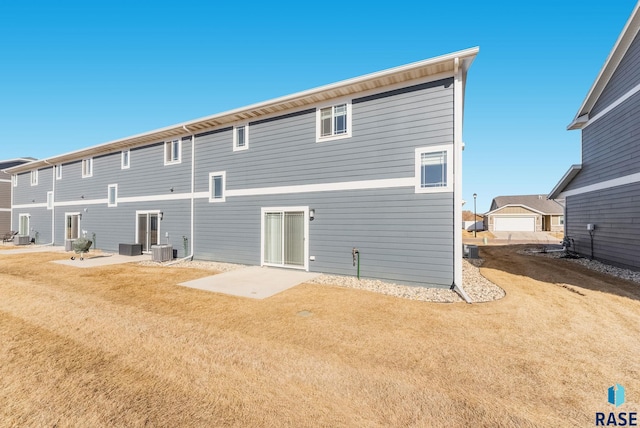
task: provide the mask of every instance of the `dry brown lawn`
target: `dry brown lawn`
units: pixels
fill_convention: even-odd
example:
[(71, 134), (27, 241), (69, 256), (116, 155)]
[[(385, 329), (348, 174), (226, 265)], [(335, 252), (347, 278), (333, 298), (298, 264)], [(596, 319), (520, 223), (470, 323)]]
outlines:
[(174, 284), (211, 273), (197, 270), (126, 265), (81, 269), (50, 263), (61, 254), (0, 255), (0, 426), (66, 427), (159, 426), (274, 426), (360, 426), (593, 426), (596, 412), (613, 410), (607, 402), (607, 387), (618, 382), (627, 388), (627, 402), (618, 411), (640, 410), (640, 286), (594, 273), (568, 261), (515, 254), (514, 247), (482, 247), (482, 254), (487, 260), (481, 273), (504, 288), (508, 295), (500, 301), (471, 305), (416, 302), (352, 289), (305, 284), (261, 301), (179, 287)]

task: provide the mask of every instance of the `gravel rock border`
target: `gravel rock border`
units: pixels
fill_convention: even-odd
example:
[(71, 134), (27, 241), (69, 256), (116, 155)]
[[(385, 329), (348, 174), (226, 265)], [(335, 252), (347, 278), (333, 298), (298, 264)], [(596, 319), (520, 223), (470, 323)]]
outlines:
[[(309, 282), (314, 284), (338, 286), (370, 291), (396, 297), (420, 301), (444, 303), (456, 303), (465, 301), (454, 291), (449, 289), (402, 285), (373, 279), (358, 279), (352, 276), (322, 274)], [(483, 263), (483, 259), (463, 259), (463, 277), (464, 289), (474, 304), (502, 299), (505, 295), (504, 290), (486, 279), (480, 274), (479, 267)], [(246, 267), (245, 265), (204, 261), (184, 261), (159, 263), (151, 261), (145, 261), (138, 264), (145, 266), (168, 266), (182, 268), (194, 268), (222, 272), (226, 272)]]
[(628, 269), (621, 268), (606, 264), (596, 260), (590, 260), (587, 258), (582, 257), (572, 258), (565, 257), (565, 252), (545, 252), (537, 248), (526, 248), (517, 252), (520, 254), (535, 256), (539, 256), (557, 259), (561, 259), (569, 260), (570, 262), (579, 264), (591, 270), (610, 275), (615, 277), (640, 283), (640, 272)]

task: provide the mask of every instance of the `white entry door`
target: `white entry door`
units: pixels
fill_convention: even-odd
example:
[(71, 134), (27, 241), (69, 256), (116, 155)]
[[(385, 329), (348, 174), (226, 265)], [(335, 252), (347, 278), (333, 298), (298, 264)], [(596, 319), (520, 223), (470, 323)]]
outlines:
[(308, 207), (291, 207), (287, 208), (262, 208), (262, 265), (295, 268), (308, 270)]

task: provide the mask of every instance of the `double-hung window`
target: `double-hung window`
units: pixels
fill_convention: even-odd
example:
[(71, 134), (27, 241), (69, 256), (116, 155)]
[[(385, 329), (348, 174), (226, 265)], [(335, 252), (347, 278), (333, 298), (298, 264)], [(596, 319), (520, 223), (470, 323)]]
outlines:
[(181, 142), (180, 138), (175, 140), (165, 142), (165, 160), (164, 164), (167, 165), (173, 164), (177, 164), (181, 162)]
[(450, 146), (436, 146), (419, 148), (415, 150), (415, 165), (416, 193), (447, 192), (452, 191), (453, 187), (452, 179), (453, 177), (451, 164), (452, 158), (452, 145)]
[(30, 174), (30, 185), (33, 186), (37, 186), (38, 184), (38, 170), (32, 170)]
[(233, 151), (237, 151), (246, 150), (249, 148), (249, 125), (240, 125), (238, 126), (234, 126), (233, 135)]
[(51, 210), (53, 209), (54, 201), (54, 196), (53, 191), (48, 191), (47, 194), (47, 210)]
[(92, 177), (93, 175), (93, 159), (91, 158), (87, 158), (82, 160), (82, 176), (83, 178)]
[(18, 183), (18, 177), (15, 173), (13, 176), (12, 174), (12, 181), (13, 187), (17, 187)]
[(316, 138), (317, 142), (321, 141), (337, 139), (343, 138), (347, 138), (351, 136), (351, 121), (352, 113), (351, 101), (324, 107), (317, 109), (316, 116), (316, 127), (317, 134)]
[(55, 167), (55, 176), (56, 180), (61, 180), (62, 178), (62, 164), (57, 164)]
[(108, 207), (116, 207), (117, 205), (117, 191), (118, 187), (117, 184), (110, 184), (112, 185), (108, 185)]
[(209, 174), (209, 202), (225, 202), (226, 198), (225, 194), (226, 186), (226, 171), (220, 172), (214, 172)]

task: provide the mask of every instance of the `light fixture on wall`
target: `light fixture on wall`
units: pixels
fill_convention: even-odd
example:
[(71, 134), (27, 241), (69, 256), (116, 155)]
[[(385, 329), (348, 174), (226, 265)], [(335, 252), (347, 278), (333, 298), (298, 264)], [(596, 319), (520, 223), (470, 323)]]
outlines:
[(162, 212), (163, 211), (159, 212), (159, 219), (162, 220), (163, 220), (164, 213)]
[(85, 198), (84, 195), (80, 195), (82, 196), (79, 198), (84, 199)]
[(315, 209), (310, 209), (309, 212), (309, 220), (314, 220), (315, 216)]
[(170, 190), (170, 192), (174, 192), (174, 187), (172, 187), (168, 190)]

